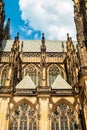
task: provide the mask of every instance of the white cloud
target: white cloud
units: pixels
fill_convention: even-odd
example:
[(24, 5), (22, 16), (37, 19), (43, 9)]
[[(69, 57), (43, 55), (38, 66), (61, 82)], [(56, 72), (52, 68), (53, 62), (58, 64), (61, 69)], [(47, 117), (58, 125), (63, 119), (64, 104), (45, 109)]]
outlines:
[(46, 37), (46, 39), (56, 39), (61, 40), (66, 39), (66, 34), (69, 32), (73, 39), (75, 39), (75, 35), (76, 35), (75, 31), (75, 27), (73, 15), (73, 2), (70, 0), (62, 0), (64, 1), (58, 0), (27, 0), (19, 0), (19, 4), (21, 12), (21, 16), (22, 20), (24, 20), (29, 26), (35, 30), (40, 30), (40, 31), (45, 33)]
[(26, 33), (27, 36), (28, 34), (28, 36), (32, 34), (32, 30), (28, 28), (25, 27), (27, 26), (22, 27), (24, 26), (19, 26), (20, 30)]

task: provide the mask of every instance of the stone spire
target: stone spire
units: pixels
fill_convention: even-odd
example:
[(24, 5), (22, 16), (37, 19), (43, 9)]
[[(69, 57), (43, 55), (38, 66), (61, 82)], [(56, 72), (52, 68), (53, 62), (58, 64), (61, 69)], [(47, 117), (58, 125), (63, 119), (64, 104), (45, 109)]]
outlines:
[(67, 65), (67, 77), (68, 81), (72, 86), (78, 82), (78, 78), (77, 80), (78, 75), (78, 71), (79, 67), (78, 69), (79, 63), (78, 65), (78, 60), (75, 48), (74, 49), (74, 44), (73, 44), (71, 36), (70, 38), (68, 33), (67, 35), (67, 40), (66, 44), (67, 48), (67, 58), (66, 59), (67, 63), (66, 67)]
[(20, 47), (19, 44), (19, 33), (17, 33), (17, 37), (16, 35), (13, 45), (11, 49), (10, 60), (10, 69), (12, 69), (8, 71), (12, 74), (8, 76), (11, 76), (10, 79), (12, 78), (12, 83), (11, 81), (12, 85), (11, 83), (12, 86), (16, 86), (16, 85), (21, 79), (21, 62), (22, 64), (21, 53), (19, 47)]
[(10, 18), (8, 18), (8, 20), (5, 26), (4, 30), (4, 34), (5, 40), (11, 39), (10, 38)]
[(41, 69), (41, 81), (40, 86), (43, 88), (47, 86), (47, 74), (46, 70), (47, 72), (46, 65), (46, 51), (45, 40), (44, 33), (42, 33), (42, 38), (41, 42), (42, 40), (41, 51), (41, 61), (40, 65)]
[(41, 48), (41, 52), (46, 52), (45, 40), (44, 33), (42, 33), (42, 38), (41, 42), (42, 42)]
[(64, 52), (64, 43), (62, 41), (62, 52)]
[(4, 8), (4, 4), (3, 0), (0, 0), (0, 51), (2, 46), (3, 35), (4, 31), (3, 33), (4, 23), (5, 17)]

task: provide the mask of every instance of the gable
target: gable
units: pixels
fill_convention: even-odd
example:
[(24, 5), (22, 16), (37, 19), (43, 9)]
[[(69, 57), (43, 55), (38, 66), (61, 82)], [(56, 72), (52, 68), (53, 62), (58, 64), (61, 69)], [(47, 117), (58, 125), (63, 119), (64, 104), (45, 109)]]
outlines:
[(72, 89), (72, 87), (63, 79), (61, 75), (58, 75), (53, 84), (52, 85), (52, 89)]
[(35, 89), (36, 87), (34, 83), (31, 78), (27, 75), (27, 76), (24, 77), (23, 80), (20, 81), (16, 86), (17, 89)]

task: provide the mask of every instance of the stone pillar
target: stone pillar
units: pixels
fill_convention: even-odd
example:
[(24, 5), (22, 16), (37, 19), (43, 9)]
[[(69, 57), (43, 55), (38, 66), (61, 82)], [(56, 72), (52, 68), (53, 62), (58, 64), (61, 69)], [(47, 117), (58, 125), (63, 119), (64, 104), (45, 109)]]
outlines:
[(43, 88), (47, 87), (47, 76), (46, 63), (46, 51), (45, 40), (44, 33), (42, 33), (42, 39), (41, 52), (41, 61), (40, 65), (41, 69), (41, 79), (40, 86)]
[(39, 102), (40, 112), (40, 117), (39, 126), (39, 130), (49, 130), (49, 124), (50, 126), (49, 119), (48, 115), (49, 113), (49, 96), (45, 95), (43, 96), (42, 94), (39, 98)]
[(8, 111), (9, 106), (8, 108), (9, 100), (9, 98), (0, 98), (0, 130), (8, 130), (9, 129), (8, 126), (9, 125), (8, 122), (9, 124), (8, 117), (9, 116), (8, 113), (9, 109)]

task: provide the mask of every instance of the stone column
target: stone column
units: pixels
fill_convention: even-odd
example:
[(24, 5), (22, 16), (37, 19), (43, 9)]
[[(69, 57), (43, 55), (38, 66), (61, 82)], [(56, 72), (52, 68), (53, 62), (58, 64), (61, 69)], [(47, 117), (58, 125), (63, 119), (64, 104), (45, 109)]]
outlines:
[(8, 119), (7, 115), (8, 117), (8, 108), (9, 98), (1, 98), (0, 101), (0, 130), (8, 130), (9, 129), (8, 126), (8, 122), (9, 124), (7, 117)]
[(39, 128), (39, 130), (49, 130), (49, 124), (50, 126), (49, 119), (48, 115), (49, 113), (49, 96), (45, 95), (40, 95), (39, 100), (40, 114)]

